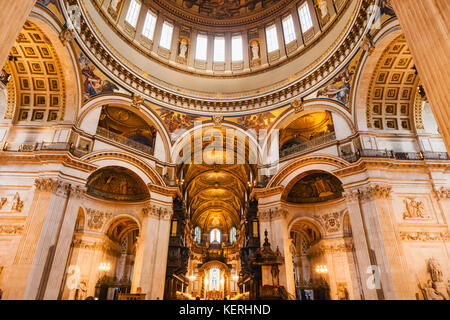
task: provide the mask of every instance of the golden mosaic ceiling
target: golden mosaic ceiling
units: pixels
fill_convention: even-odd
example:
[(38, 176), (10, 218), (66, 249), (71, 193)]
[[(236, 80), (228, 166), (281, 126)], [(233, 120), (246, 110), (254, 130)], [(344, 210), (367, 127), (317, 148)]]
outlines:
[(185, 190), (188, 195), (188, 203), (191, 210), (191, 217), (192, 221), (195, 226), (200, 226), (202, 230), (207, 231), (213, 228), (218, 228), (227, 233), (234, 226), (239, 226), (241, 207), (245, 197), (247, 180), (249, 167), (242, 165), (231, 165), (218, 167), (205, 165), (192, 165), (187, 167), (185, 181)]

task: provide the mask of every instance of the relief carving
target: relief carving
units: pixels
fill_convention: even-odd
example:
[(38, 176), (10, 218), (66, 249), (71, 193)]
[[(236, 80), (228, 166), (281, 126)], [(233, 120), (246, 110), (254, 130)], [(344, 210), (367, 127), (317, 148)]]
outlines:
[(449, 234), (446, 232), (426, 232), (404, 231), (399, 233), (402, 240), (409, 241), (447, 241), (449, 238)]
[(154, 205), (150, 206), (142, 209), (144, 216), (150, 216), (155, 217), (161, 220), (170, 220), (172, 216), (173, 212), (171, 208), (166, 207), (162, 207)]
[(406, 210), (403, 214), (403, 219), (429, 219), (430, 217), (431, 216), (427, 215), (426, 216), (424, 203), (421, 201), (417, 201), (411, 198), (408, 200), (404, 200)]
[(98, 210), (92, 209), (87, 209), (88, 221), (88, 226), (89, 228), (94, 230), (98, 230), (102, 228), (104, 224), (112, 215), (111, 213), (105, 213)]
[(315, 215), (316, 218), (323, 224), (325, 228), (328, 233), (332, 233), (339, 232), (342, 224), (341, 221), (346, 211), (344, 210), (343, 210), (339, 212), (328, 213), (321, 215)]

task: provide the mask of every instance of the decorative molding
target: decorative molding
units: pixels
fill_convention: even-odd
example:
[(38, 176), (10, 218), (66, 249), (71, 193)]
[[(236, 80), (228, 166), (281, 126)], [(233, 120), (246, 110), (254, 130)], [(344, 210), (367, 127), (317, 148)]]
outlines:
[(18, 235), (22, 234), (23, 230), (24, 230), (24, 226), (20, 225), (0, 225), (0, 234), (7, 235)]
[(400, 236), (402, 240), (407, 241), (419, 241), (423, 242), (438, 241), (448, 241), (450, 240), (450, 236), (448, 232), (439, 232), (419, 231), (400, 231)]
[(326, 254), (334, 254), (351, 252), (354, 248), (353, 241), (344, 239), (344, 241), (339, 243), (327, 243), (326, 241), (322, 241), (318, 243), (318, 244), (311, 247), (308, 252), (308, 257), (312, 258), (325, 255)]

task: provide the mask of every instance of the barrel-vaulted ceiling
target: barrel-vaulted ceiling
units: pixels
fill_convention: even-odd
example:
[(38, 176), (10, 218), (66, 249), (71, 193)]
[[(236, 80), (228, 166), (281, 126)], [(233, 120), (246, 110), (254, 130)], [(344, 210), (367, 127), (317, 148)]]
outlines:
[(250, 167), (245, 165), (227, 165), (223, 166), (213, 165), (197, 165), (193, 164), (186, 167), (186, 175), (184, 179), (185, 191), (187, 195), (188, 206), (190, 207), (191, 219), (194, 226), (199, 226), (206, 232), (214, 228), (218, 228), (227, 233), (233, 226), (237, 227), (240, 222), (242, 205), (245, 200), (248, 184), (248, 180)]

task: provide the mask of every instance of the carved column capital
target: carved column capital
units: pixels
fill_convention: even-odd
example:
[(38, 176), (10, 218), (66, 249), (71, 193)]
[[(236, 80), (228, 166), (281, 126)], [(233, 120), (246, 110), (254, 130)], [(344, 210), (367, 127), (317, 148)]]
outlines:
[(262, 221), (270, 221), (284, 218), (288, 215), (288, 211), (287, 210), (280, 207), (274, 207), (276, 208), (271, 208), (259, 210), (258, 215), (259, 220)]
[(160, 220), (171, 220), (172, 214), (173, 216), (173, 211), (171, 207), (153, 204), (142, 209), (142, 211), (144, 215), (144, 217), (151, 217), (156, 218)]
[(436, 188), (434, 189), (434, 193), (436, 197), (438, 200), (449, 199), (450, 197), (450, 188), (440, 187), (442, 188)]

